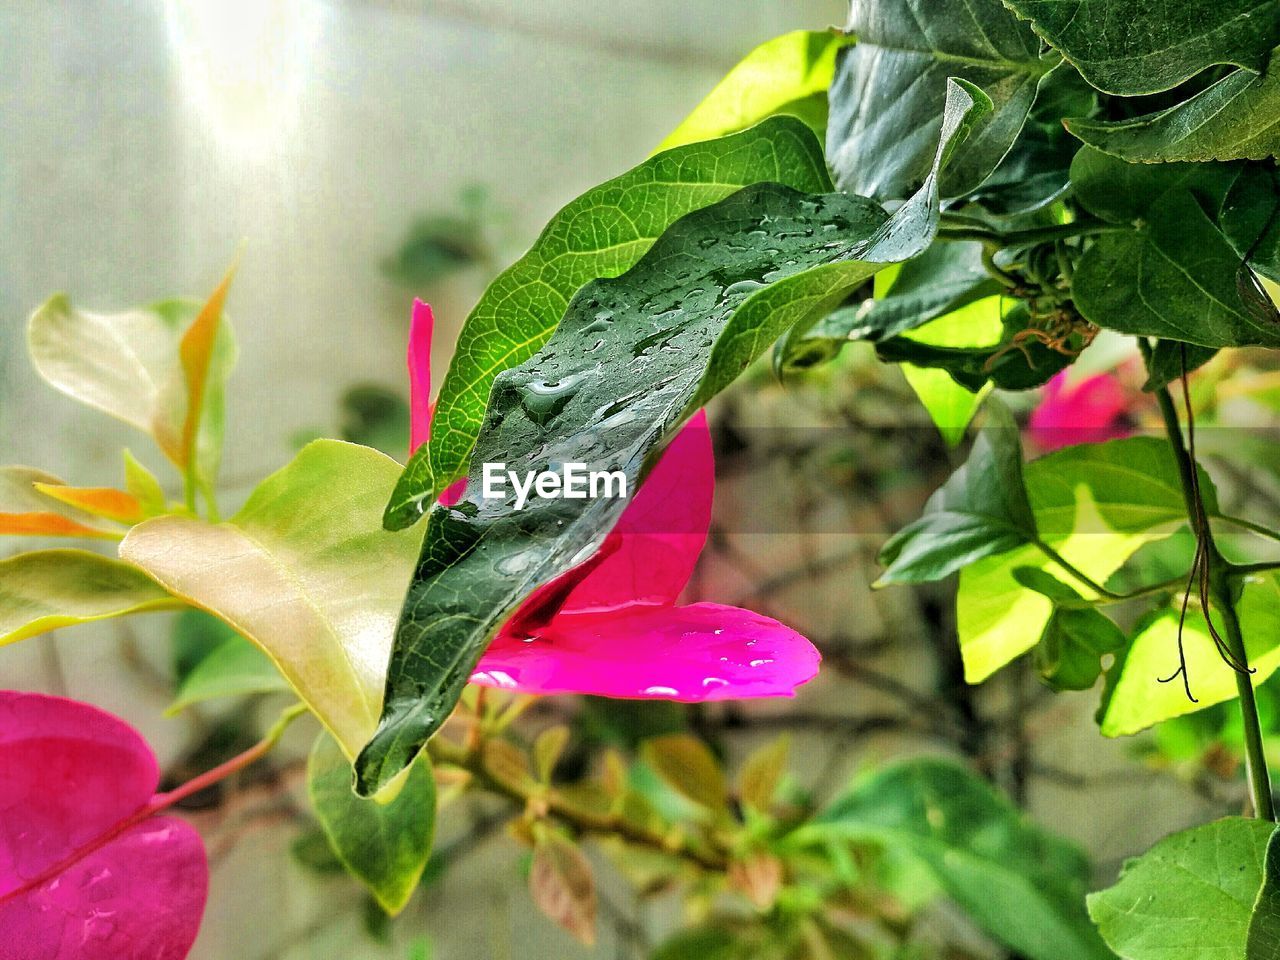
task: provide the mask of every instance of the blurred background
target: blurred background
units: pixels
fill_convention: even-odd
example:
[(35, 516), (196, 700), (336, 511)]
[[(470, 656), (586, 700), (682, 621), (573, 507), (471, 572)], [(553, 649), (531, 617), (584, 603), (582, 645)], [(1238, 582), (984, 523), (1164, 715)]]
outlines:
[[(454, 333), (488, 279), (527, 247), (548, 217), (573, 196), (639, 162), (745, 52), (772, 35), (842, 21), (842, 0), (656, 0), (630, 4), (571, 0), (10, 0), (0, 7), (0, 432), (0, 462), (39, 465), (81, 485), (117, 483), (121, 445), (160, 468), (156, 452), (42, 384), (26, 361), (24, 318), (54, 291), (65, 290), (79, 307), (108, 312), (181, 294), (205, 297), (242, 246), (242, 260), (228, 308), (241, 354), (229, 388), (223, 498), (232, 506), (310, 435), (344, 435), (403, 455), (404, 345), (413, 296), (432, 301), (437, 319), (436, 377), (442, 375)], [(853, 350), (818, 378), (785, 391), (764, 372), (747, 378), (713, 410), (720, 449), (717, 530), (694, 584), (694, 595), (754, 606), (806, 632), (825, 652), (826, 671), (794, 701), (703, 709), (547, 701), (526, 718), (532, 727), (569, 716), (604, 743), (689, 726), (734, 761), (782, 729), (793, 731), (792, 775), (814, 792), (834, 790), (863, 764), (924, 751), (966, 755), (1045, 824), (1087, 847), (1100, 880), (1167, 831), (1239, 808), (1231, 758), (1219, 778), (1200, 761), (1176, 771), (1140, 743), (1101, 741), (1090, 720), (1096, 694), (1050, 697), (1020, 664), (978, 691), (963, 685), (950, 620), (952, 586), (872, 593), (878, 542), (909, 519), (961, 455), (946, 450), (896, 372)], [(525, 891), (520, 848), (503, 835), (501, 811), (461, 802), (442, 815), (439, 860), (404, 916), (389, 927), (346, 877), (328, 875), (299, 790), (310, 730), (299, 727), (268, 767), (205, 798), (188, 811), (206, 834), (214, 869), (209, 908), (194, 958), (427, 957), (449, 958), (642, 957), (683, 919), (681, 898), (659, 889), (640, 899), (603, 869), (601, 943), (589, 952), (537, 915)], [(3, 686), (67, 694), (119, 713), (145, 732), (173, 780), (252, 741), (256, 705), (161, 716), (172, 694), (175, 630), (189, 639), (201, 624), (156, 615), (44, 637), (2, 651)], [(937, 917), (937, 927), (981, 956), (997, 955), (957, 918)]]

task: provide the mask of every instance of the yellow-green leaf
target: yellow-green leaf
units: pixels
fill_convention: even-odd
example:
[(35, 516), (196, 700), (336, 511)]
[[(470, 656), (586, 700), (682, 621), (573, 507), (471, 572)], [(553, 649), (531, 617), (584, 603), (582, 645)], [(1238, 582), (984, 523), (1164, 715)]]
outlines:
[(726, 808), (726, 785), (722, 768), (705, 743), (693, 736), (686, 734), (671, 734), (647, 740), (642, 746), (642, 757), (669, 785), (690, 800), (711, 810), (720, 811)]
[[(1136, 634), (1122, 663), (1116, 666), (1099, 719), (1102, 735), (1114, 737), (1136, 733), (1158, 722), (1235, 698), (1238, 694), (1235, 671), (1223, 661), (1206, 629), (1206, 624), (1193, 597), (1182, 637), (1189, 686), (1196, 702), (1189, 701), (1180, 675), (1176, 676), (1179, 666), (1178, 624), (1180, 609), (1166, 609)], [(1280, 668), (1280, 578), (1276, 572), (1249, 576), (1237, 605), (1255, 687)], [(1225, 631), (1215, 615), (1215, 624), (1220, 635)]]
[(23, 553), (0, 561), (0, 646), (67, 626), (145, 611), (175, 608), (182, 605), (144, 573), (126, 563), (86, 551), (69, 549), (55, 549)]
[(853, 42), (853, 38), (835, 31), (808, 31), (798, 30), (769, 40), (750, 51), (658, 146), (659, 151), (690, 143), (709, 140), (742, 130), (772, 115), (789, 114), (809, 123), (820, 136), (824, 132), (826, 117), (826, 92), (834, 75), (836, 53), (841, 47)]
[(219, 525), (177, 515), (151, 519), (133, 528), (121, 546), (121, 556), (147, 571), (175, 594), (217, 615), (264, 650), (301, 697), (336, 738), (350, 759), (372, 734), (381, 706), (384, 676), (395, 621), (409, 581), (422, 532), (386, 533), (380, 524), (382, 505), (400, 470), (396, 462), (372, 449), (325, 439), (306, 446), (291, 463), (262, 482), (236, 516)]

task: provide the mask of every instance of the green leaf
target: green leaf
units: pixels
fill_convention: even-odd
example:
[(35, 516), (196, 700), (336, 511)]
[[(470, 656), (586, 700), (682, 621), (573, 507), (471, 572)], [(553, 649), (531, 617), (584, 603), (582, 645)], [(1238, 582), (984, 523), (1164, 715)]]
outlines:
[(1280, 955), (1280, 838), (1280, 831), (1273, 831), (1268, 841), (1264, 860), (1263, 883), (1253, 907), (1246, 938), (1246, 960), (1273, 960)]
[(206, 611), (191, 606), (180, 612), (174, 619), (170, 637), (171, 658), (174, 677), (180, 686), (198, 664), (229, 639), (240, 636), (231, 626)]
[(717, 202), (742, 187), (760, 181), (777, 182), (809, 193), (830, 189), (821, 150), (807, 126), (792, 117), (777, 117), (736, 135), (714, 141), (683, 146), (656, 155), (626, 173), (586, 192), (555, 215), (528, 253), (493, 281), (467, 319), (457, 341), (455, 356), (444, 379), (434, 413), (430, 440), (411, 458), (387, 507), (385, 521), (390, 529), (412, 525), (447, 486), (463, 474), (480, 429), (490, 391), (498, 374), (531, 359), (551, 337), (577, 289), (597, 278), (616, 277), (631, 268), (669, 226), (685, 214)]
[(290, 690), (289, 685), (267, 656), (248, 640), (238, 636), (232, 636), (217, 646), (195, 665), (179, 686), (174, 700), (166, 710), (166, 715), (173, 715), (196, 703), (213, 699)]
[[(1147, 619), (1132, 640), (1125, 657), (1113, 667), (1098, 720), (1104, 736), (1115, 737), (1133, 734), (1163, 720), (1187, 714), (1237, 697), (1236, 672), (1223, 661), (1212, 640), (1194, 597), (1188, 609), (1181, 645), (1194, 702), (1187, 698), (1181, 676), (1175, 676), (1179, 667), (1178, 626), (1181, 594), (1177, 595), (1178, 608), (1168, 608)], [(1273, 572), (1249, 576), (1236, 605), (1255, 686), (1263, 682), (1280, 667), (1280, 575)], [(1220, 636), (1224, 630), (1222, 623), (1215, 623)]]
[(1119, 651), (1126, 644), (1127, 637), (1114, 622), (1101, 612), (1088, 606), (1079, 592), (1044, 570), (1036, 568), (1018, 568), (1013, 571), (1014, 578), (1023, 586), (1047, 596), (1055, 606), (1037, 645), (1035, 659), (1037, 671), (1046, 684), (1056, 690), (1087, 690), (1093, 687), (1102, 672), (1102, 656)]
[[(1150, 436), (1070, 447), (1028, 463), (1024, 472), (1027, 493), (1040, 535), (1058, 553), (1097, 582), (1104, 583), (1139, 547), (1168, 537), (1186, 522), (1184, 500), (1178, 480), (1177, 465), (1165, 441)], [(1043, 569), (1087, 596), (1093, 595), (1032, 544), (1007, 553), (979, 560), (961, 571), (957, 600), (957, 627), (967, 683), (978, 683), (1039, 643), (1054, 605), (1047, 597), (1024, 588), (1013, 572), (1022, 567)], [(1211, 479), (1201, 474), (1211, 514), (1217, 511)]]
[(907, 382), (922, 404), (948, 446), (955, 447), (960, 444), (973, 417), (989, 392), (990, 386), (982, 388), (976, 393), (959, 384), (944, 370), (919, 367), (909, 363), (901, 363), (900, 368)]
[[(472, 463), (469, 498), (452, 508), (434, 507), (388, 669), (383, 720), (357, 763), (361, 791), (375, 790), (409, 762), (451, 711), (471, 671), (497, 630), (525, 597), (593, 552), (626, 505), (619, 499), (535, 499), (516, 511), (513, 495), (502, 500), (482, 498), (482, 464), (502, 462), (519, 476), (546, 471), (552, 463), (581, 462), (625, 474), (629, 490), (678, 425), (736, 377), (786, 329), (822, 317), (887, 262), (918, 256), (937, 231), (938, 203), (935, 177), (926, 186), (891, 217), (870, 200), (839, 194), (812, 197), (778, 184), (758, 184), (682, 219), (626, 275), (589, 284), (577, 294), (555, 334), (537, 356), (497, 377)], [(985, 106), (981, 92), (957, 83), (936, 160), (942, 165), (950, 144)]]
[(1148, 375), (1142, 389), (1147, 392), (1156, 391), (1179, 379), (1185, 374), (1201, 367), (1215, 356), (1218, 352), (1216, 348), (1206, 347), (1169, 340), (1158, 340), (1147, 363)]
[(788, 114), (807, 121), (811, 118), (820, 122), (812, 126), (819, 135), (826, 127), (826, 92), (834, 75), (836, 51), (854, 40), (835, 31), (808, 31), (798, 30), (769, 40), (754, 49), (735, 65), (707, 96), (659, 145), (659, 151), (724, 136), (745, 129), (773, 115)]
[[(1164, 110), (1118, 121), (1072, 119), (1065, 121), (1068, 130), (1084, 142), (1124, 159), (1149, 163), (1176, 161), (1207, 161), (1239, 159), (1266, 159), (1280, 151), (1280, 61), (1273, 51), (1267, 71), (1260, 75), (1244, 70), (1234, 70), (1186, 100)], [(1268, 42), (1277, 39), (1273, 31)]]
[[(186, 469), (193, 454), (201, 485), (211, 485), (218, 469), (223, 426), (223, 384), (235, 360), (234, 338), (217, 302), (212, 343), (203, 341), (188, 348), (193, 375), (203, 369), (196, 382), (189, 379), (181, 356), (183, 339), (201, 315), (202, 304), (188, 300), (172, 300), (117, 314), (99, 314), (75, 309), (65, 294), (53, 296), (31, 316), (28, 327), (28, 345), (34, 366), (45, 380), (66, 394), (123, 421), (152, 436), (164, 452), (181, 469)], [(196, 329), (208, 334), (209, 322)], [(191, 353), (199, 346), (202, 355)], [(189, 439), (187, 429), (196, 431)]]
[(1275, 824), (1258, 820), (1229, 817), (1166, 837), (1140, 857), (1128, 862), (1115, 886), (1088, 896), (1088, 910), (1106, 942), (1125, 960), (1183, 960), (1208, 957), (1244, 958), (1250, 916), (1263, 881), (1263, 862)]
[(977, 439), (968, 460), (930, 499), (922, 516), (886, 542), (880, 558), (886, 568), (878, 584), (918, 582), (941, 579), (982, 558), (1009, 551), (1039, 537), (1023, 483), (1021, 446), (1017, 426), (1003, 404), (990, 402), (990, 420)]
[(163, 488), (153, 473), (137, 460), (129, 450), (125, 449), (123, 453), (124, 463), (125, 489), (139, 502), (146, 516), (154, 516), (163, 513), (167, 508)]
[(994, 170), (1016, 140), (1032, 106), (1040, 80), (1056, 61), (1040, 59), (1038, 40), (1027, 25), (1018, 21), (998, 0), (936, 0), (927, 4), (906, 0), (879, 0), (853, 4), (847, 30), (858, 37), (857, 45), (840, 52), (831, 91), (826, 154), (840, 189), (885, 201), (910, 196), (928, 175), (942, 124), (948, 79), (955, 77), (974, 83), (992, 99), (994, 108), (974, 133), (958, 150), (942, 179), (941, 196), (954, 197), (973, 191)]
[(1109, 155), (1095, 148), (1086, 146), (1078, 151), (1072, 161), (1070, 175), (1075, 197), (1087, 211), (1108, 222), (1132, 225), (1146, 218), (1154, 204), (1167, 194), (1183, 190), (1190, 191), (1205, 210), (1217, 211), (1241, 169), (1241, 164), (1191, 163), (1170, 163), (1150, 164), (1129, 162)]
[(1097, 94), (1068, 62), (1063, 61), (1049, 71), (1040, 83), (1030, 116), (1011, 148), (996, 168), (964, 201), (977, 204), (990, 215), (1003, 218), (1019, 217), (1042, 210), (1063, 196), (1069, 187), (1069, 171), (1073, 156), (1081, 144), (1063, 128), (1063, 116), (1093, 116), (1098, 110)]
[(1032, 960), (1086, 960), (1110, 956), (1090, 924), (1083, 905), (1088, 864), (1077, 848), (1027, 822), (1015, 807), (974, 774), (949, 762), (923, 759), (886, 768), (845, 794), (797, 833), (807, 839), (871, 842), (908, 853), (923, 863), (943, 889), (991, 936)]
[(22, 553), (0, 561), (0, 645), (6, 644), (72, 625), (153, 610), (170, 609), (182, 605), (153, 580), (129, 564), (86, 551), (70, 549), (54, 549)]
[(703, 741), (689, 734), (672, 734), (649, 740), (642, 745), (641, 756), (669, 785), (691, 801), (713, 811), (724, 811), (727, 807), (727, 791), (723, 769)]
[(1072, 355), (1051, 349), (1035, 339), (1018, 341), (1014, 337), (1033, 326), (1026, 302), (995, 296), (971, 304), (915, 330), (877, 343), (875, 352), (882, 361), (904, 364), (908, 363), (927, 369), (945, 371), (957, 385), (975, 393), (990, 385), (1009, 390), (1025, 390), (1041, 386), (1073, 361)]
[(751, 753), (744, 762), (738, 776), (738, 793), (742, 802), (759, 812), (767, 812), (771, 807), (780, 782), (785, 773), (790, 747), (790, 737), (784, 734)]
[(1030, 20), (1036, 32), (1072, 62), (1088, 82), (1101, 91), (1121, 96), (1135, 96), (1168, 90), (1209, 67), (1222, 64), (1234, 64), (1256, 72), (1262, 70), (1280, 31), (1280, 4), (1275, 0), (1079, 0), (1070, 4), (1056, 0), (1005, 0), (1007, 6), (1020, 16)]
[(1256, 271), (1274, 282), (1280, 282), (1280, 177), (1274, 164), (1245, 164), (1222, 201), (1218, 219), (1219, 225), (1234, 248)]
[(1188, 190), (1172, 190), (1161, 195), (1148, 209), (1146, 222), (1138, 229), (1104, 234), (1085, 250), (1075, 271), (1071, 289), (1080, 314), (1097, 325), (1131, 335), (1167, 338), (1212, 347), (1259, 345), (1280, 346), (1280, 325), (1258, 316), (1241, 295), (1237, 279), (1241, 258)]
[(308, 445), (292, 462), (262, 482), (234, 518), (216, 525), (186, 516), (159, 517), (134, 527), (121, 545), (121, 556), (145, 570), (177, 596), (220, 617), (266, 652), (285, 678), (352, 757), (372, 733), (380, 708), (385, 668), (395, 621), (412, 571), (420, 534), (411, 531), (395, 534), (382, 531), (378, 518), (400, 466), (375, 450), (324, 439)]
[(307, 765), (307, 784), (312, 806), (334, 852), (348, 872), (367, 887), (383, 911), (393, 916), (403, 909), (418, 884), (430, 855), (436, 820), (436, 790), (431, 767), (426, 755), (418, 758), (395, 797), (384, 803), (358, 797), (351, 791), (352, 771), (342, 749), (327, 732), (321, 732), (313, 745)]

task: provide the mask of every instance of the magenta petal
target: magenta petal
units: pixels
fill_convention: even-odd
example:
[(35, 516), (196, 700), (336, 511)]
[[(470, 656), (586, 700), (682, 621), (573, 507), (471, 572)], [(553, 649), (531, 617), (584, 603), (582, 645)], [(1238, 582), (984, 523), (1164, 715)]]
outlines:
[(605, 555), (570, 593), (560, 609), (567, 612), (609, 608), (632, 603), (675, 603), (689, 579), (705, 542), (710, 523), (714, 488), (714, 456), (705, 411), (699, 411), (672, 440), (655, 466), (632, 497), (600, 552)]
[(155, 759), (145, 742), (125, 722), (88, 705), (60, 698), (0, 691), (0, 960), (95, 960), (115, 957), (182, 960), (195, 938), (205, 903), (208, 874), (203, 845), (193, 828), (167, 818), (147, 818), (102, 843), (121, 822), (139, 812), (150, 801), (159, 777)]
[(1128, 436), (1133, 432), (1126, 416), (1133, 401), (1120, 381), (1110, 373), (1096, 374), (1073, 382), (1068, 379), (1068, 371), (1063, 371), (1050, 380), (1045, 386), (1040, 404), (1031, 413), (1027, 426), (1032, 438), (1041, 449), (1052, 450), (1079, 443), (1093, 443)]
[(807, 639), (779, 622), (744, 609), (712, 603), (699, 603), (685, 606), (637, 605), (609, 611), (560, 615), (534, 640), (500, 636), (488, 649), (471, 678), (473, 682), (533, 694), (581, 693), (620, 698), (649, 698), (694, 701), (787, 696), (816, 675), (821, 655)]
[(429, 437), (431, 415), (430, 391), (431, 385), (430, 356), (434, 320), (431, 307), (423, 301), (415, 299), (412, 311), (411, 326), (407, 350), (407, 362), (410, 384), (410, 455)]

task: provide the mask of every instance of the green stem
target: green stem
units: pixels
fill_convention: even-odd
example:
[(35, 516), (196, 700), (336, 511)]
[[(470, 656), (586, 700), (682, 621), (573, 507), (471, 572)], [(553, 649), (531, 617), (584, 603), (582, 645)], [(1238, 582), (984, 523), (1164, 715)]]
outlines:
[(1055, 549), (1039, 538), (1032, 543), (1051, 560), (1087, 588), (1110, 601), (1126, 600), (1144, 593), (1153, 591), (1145, 588), (1140, 592), (1136, 592), (1132, 594), (1121, 594), (1110, 590), (1097, 582), (1067, 560)]
[[(1231, 567), (1216, 546), (1210, 525), (1201, 519), (1207, 515), (1203, 504), (1197, 502), (1197, 465), (1187, 447), (1172, 397), (1163, 386), (1155, 394), (1171, 447), (1177, 461), (1183, 494), (1191, 524), (1204, 552), (1209, 571), (1208, 581), (1211, 603), (1222, 619), (1226, 634), (1225, 639), (1229, 652), (1243, 670), (1234, 670), (1240, 705), (1247, 772), (1255, 814), (1259, 818), (1275, 822), (1276, 816), (1259, 715), (1244, 640), (1235, 606), (1231, 580)], [(1145, 338), (1139, 338), (1139, 344), (1150, 370), (1151, 347)]]
[(1128, 225), (1103, 223), (1093, 220), (1054, 225), (1046, 227), (1000, 232), (996, 230), (969, 225), (947, 226), (948, 219), (945, 213), (936, 237), (941, 240), (962, 241), (977, 241), (997, 244), (1003, 247), (1031, 245), (1044, 242), (1132, 229)]

